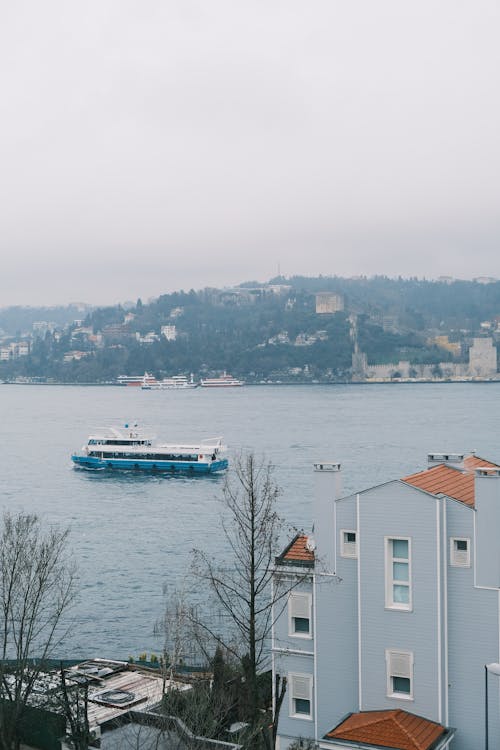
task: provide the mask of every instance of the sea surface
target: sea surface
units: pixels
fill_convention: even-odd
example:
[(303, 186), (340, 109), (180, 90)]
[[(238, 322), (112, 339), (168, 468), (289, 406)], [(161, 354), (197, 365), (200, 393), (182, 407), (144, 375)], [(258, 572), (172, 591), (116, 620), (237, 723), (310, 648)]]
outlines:
[(500, 462), (500, 383), (449, 383), (304, 386), (249, 386), (231, 389), (200, 389), (185, 391), (143, 391), (137, 388), (0, 385), (1, 450), (0, 503), (2, 510), (36, 512), (46, 525), (56, 523), (71, 529), (71, 546), (79, 572), (79, 594), (68, 639), (60, 656), (124, 658), (160, 649), (152, 628), (164, 609), (164, 586), (181, 587), (194, 547), (223, 559), (225, 552), (221, 524), (223, 477), (210, 476), (190, 478), (82, 471), (72, 467), (70, 456), (95, 428), (136, 421), (165, 441), (197, 441), (201, 438), (223, 436), (232, 456), (249, 449), (274, 464), (276, 481), (282, 488), (278, 509), (292, 529), (310, 529), (314, 461), (341, 461), (345, 494), (412, 473), (425, 467), (427, 452), (456, 452), (476, 450), (479, 455)]

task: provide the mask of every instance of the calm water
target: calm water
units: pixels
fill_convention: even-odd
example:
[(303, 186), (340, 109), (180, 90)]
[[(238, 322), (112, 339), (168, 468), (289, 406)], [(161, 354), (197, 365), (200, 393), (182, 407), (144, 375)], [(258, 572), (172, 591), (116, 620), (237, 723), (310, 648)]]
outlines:
[(81, 583), (80, 598), (66, 655), (122, 657), (159, 648), (152, 632), (155, 619), (162, 613), (162, 585), (179, 582), (189, 564), (191, 550), (196, 547), (220, 554), (220, 497), (223, 479), (215, 477), (189, 478), (83, 472), (72, 468), (70, 455), (95, 427), (137, 421), (163, 439), (176, 441), (223, 435), (232, 452), (250, 448), (264, 455), (276, 465), (276, 479), (283, 489), (279, 508), (291, 526), (309, 528), (314, 460), (340, 460), (346, 494), (424, 468), (428, 451), (470, 451), (500, 462), (500, 383), (482, 384), (438, 384), (331, 386), (267, 386), (222, 390), (197, 389), (189, 392), (149, 391), (127, 388), (21, 386), (0, 385), (0, 411), (2, 428), (1, 509), (35, 511), (46, 521), (69, 525)]

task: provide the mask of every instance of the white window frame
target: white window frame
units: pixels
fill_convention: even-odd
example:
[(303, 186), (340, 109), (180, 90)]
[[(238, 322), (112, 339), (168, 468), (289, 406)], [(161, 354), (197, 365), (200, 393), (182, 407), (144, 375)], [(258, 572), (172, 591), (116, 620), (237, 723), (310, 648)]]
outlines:
[[(386, 664), (387, 682), (386, 686), (387, 692), (387, 697), (400, 700), (406, 701), (414, 699), (414, 652), (397, 649), (386, 649), (385, 655), (386, 659)], [(401, 693), (393, 690), (393, 677), (403, 677), (410, 680), (410, 693)], [(394, 662), (399, 659), (400, 664), (395, 666)], [(402, 663), (407, 659), (407, 664)]]
[[(471, 564), (471, 539), (463, 537), (450, 537), (450, 566), (455, 567), (470, 568)], [(462, 551), (457, 550), (455, 544), (457, 542), (467, 542), (467, 549), (465, 553)]]
[[(411, 537), (395, 536), (384, 536), (385, 550), (385, 607), (388, 609), (402, 611), (412, 611), (413, 606), (412, 591), (412, 564)], [(393, 578), (393, 562), (408, 563), (408, 581), (399, 581)], [(393, 585), (399, 585), (408, 586), (409, 595), (408, 598), (408, 603), (394, 602), (393, 589)], [(408, 558), (406, 559), (393, 557), (393, 541), (408, 541)]]
[[(288, 680), (289, 702), (289, 717), (309, 721), (313, 721), (313, 675), (300, 673), (288, 673)], [(310, 710), (309, 714), (301, 713), (297, 713), (295, 709), (295, 698), (309, 700)], [(296, 679), (308, 681), (302, 695), (296, 695), (296, 685), (293, 681)]]
[[(312, 596), (310, 593), (297, 591), (293, 591), (289, 593), (288, 602), (288, 633), (290, 637), (306, 639), (312, 639)], [(300, 599), (303, 599), (304, 610), (304, 614), (307, 612), (305, 619), (309, 619), (309, 630), (305, 632), (296, 631), (294, 627), (294, 620), (296, 615), (294, 615), (294, 601), (298, 604), (300, 609)]]
[[(340, 553), (341, 557), (355, 559), (358, 555), (358, 540), (357, 531), (354, 529), (340, 529)], [(345, 536), (348, 534), (355, 534), (355, 542), (350, 542), (346, 541)]]

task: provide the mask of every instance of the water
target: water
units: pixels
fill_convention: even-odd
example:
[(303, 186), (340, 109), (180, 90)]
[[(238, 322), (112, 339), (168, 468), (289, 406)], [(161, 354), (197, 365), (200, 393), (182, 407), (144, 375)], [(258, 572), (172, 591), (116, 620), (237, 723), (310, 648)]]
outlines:
[(2, 446), (0, 504), (4, 510), (37, 512), (45, 522), (71, 527), (71, 542), (79, 572), (80, 595), (73, 626), (63, 655), (122, 657), (159, 649), (152, 630), (163, 609), (163, 584), (178, 585), (189, 565), (192, 548), (201, 548), (221, 557), (224, 553), (220, 527), (222, 477), (195, 478), (85, 472), (73, 468), (69, 456), (96, 427), (134, 421), (153, 430), (161, 439), (187, 441), (222, 435), (233, 453), (251, 448), (274, 463), (276, 480), (283, 489), (278, 508), (291, 526), (309, 529), (313, 481), (312, 462), (337, 459), (342, 464), (345, 493), (406, 475), (424, 467), (427, 452), (477, 450), (478, 454), (499, 462), (500, 383), (469, 384), (445, 384), (298, 386), (264, 386), (225, 390), (147, 391), (133, 388), (0, 385), (0, 405)]

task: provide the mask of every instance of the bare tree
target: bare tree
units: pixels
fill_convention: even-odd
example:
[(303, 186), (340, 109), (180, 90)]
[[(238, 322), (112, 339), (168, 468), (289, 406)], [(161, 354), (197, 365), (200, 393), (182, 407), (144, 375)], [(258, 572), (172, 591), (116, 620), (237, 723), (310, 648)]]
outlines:
[(1, 652), (0, 673), (0, 746), (2, 750), (17, 750), (20, 744), (19, 729), (35, 685), (47, 659), (51, 656), (63, 637), (63, 617), (73, 601), (75, 590), (75, 572), (67, 554), (68, 531), (54, 528), (44, 531), (37, 516), (23, 513), (15, 515), (5, 512), (0, 530), (0, 645)]
[(66, 719), (67, 727), (67, 734), (66, 739), (74, 750), (87, 750), (92, 739), (92, 734), (90, 730), (88, 715), (88, 682), (86, 681), (82, 684), (77, 683), (69, 686), (66, 677), (66, 673), (61, 662), (60, 669), (60, 676), (61, 688), (59, 698), (60, 707)]
[[(200, 632), (196, 625), (196, 609), (188, 599), (186, 589), (173, 589), (167, 586), (164, 590), (165, 600), (165, 608), (162, 616), (155, 625), (155, 633), (163, 637), (163, 647), (160, 659), (160, 667), (163, 678), (163, 697), (162, 707), (163, 713), (179, 717), (195, 735), (206, 735), (212, 738), (219, 738), (224, 731), (235, 700), (234, 690), (227, 686), (236, 673), (227, 663), (220, 647), (217, 647), (215, 656), (211, 657), (209, 642), (204, 632)], [(202, 667), (204, 671), (195, 678), (192, 673), (189, 679), (191, 690), (179, 680), (179, 672), (185, 664)]]
[(194, 571), (197, 578), (206, 584), (211, 597), (225, 616), (223, 628), (213, 623), (206, 616), (197, 618), (197, 625), (239, 660), (247, 693), (247, 719), (253, 724), (257, 723), (259, 708), (258, 674), (266, 665), (269, 654), (269, 640), (273, 617), (277, 615), (276, 605), (284, 606), (289, 592), (300, 581), (280, 582), (271, 587), (275, 559), (279, 546), (283, 523), (276, 510), (280, 490), (275, 482), (272, 465), (250, 453), (238, 457), (223, 489), (224, 515), (222, 519), (221, 548), (226, 559), (223, 564), (203, 551), (194, 550)]

